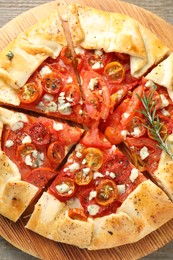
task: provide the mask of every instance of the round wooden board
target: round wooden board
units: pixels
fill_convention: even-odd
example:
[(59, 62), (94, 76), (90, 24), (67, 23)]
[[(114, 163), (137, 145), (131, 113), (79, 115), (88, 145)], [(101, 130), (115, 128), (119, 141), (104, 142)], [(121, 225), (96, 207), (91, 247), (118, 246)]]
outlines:
[[(12, 244), (18, 248), (33, 256), (37, 257), (41, 259), (52, 260), (56, 259), (69, 260), (88, 259), (92, 260), (99, 259), (99, 260), (106, 259), (123, 259), (128, 260), (137, 259), (153, 252), (173, 239), (173, 219), (159, 229), (138, 242), (133, 244), (126, 245), (112, 249), (93, 251), (83, 250), (69, 245), (57, 243), (44, 238), (24, 228), (26, 222), (26, 218), (20, 219), (17, 223), (13, 223), (7, 219), (0, 216), (0, 235)], [(79, 3), (101, 9), (111, 11), (122, 13), (132, 16), (156, 34), (169, 47), (172, 52), (173, 50), (172, 42), (173, 40), (173, 26), (167, 23), (162, 19), (151, 13), (139, 7), (123, 2), (112, 0), (77, 0), (79, 1), (71, 0), (61, 0), (61, 2), (70, 3)], [(30, 10), (16, 18), (0, 29), (0, 50), (2, 49), (21, 32), (36, 22), (43, 17), (47, 16), (50, 12), (56, 8), (58, 2), (50, 2)]]

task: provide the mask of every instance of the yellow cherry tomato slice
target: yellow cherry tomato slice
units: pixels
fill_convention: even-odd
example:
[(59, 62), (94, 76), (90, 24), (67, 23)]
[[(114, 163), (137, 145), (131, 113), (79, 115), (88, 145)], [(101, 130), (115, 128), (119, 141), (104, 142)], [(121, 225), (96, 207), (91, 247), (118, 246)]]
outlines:
[(74, 173), (74, 179), (75, 183), (81, 186), (82, 185), (86, 185), (90, 183), (92, 179), (93, 175), (92, 170), (91, 172), (90, 168), (85, 168), (81, 169), (81, 170)]
[(125, 77), (125, 71), (121, 63), (117, 62), (112, 62), (107, 64), (104, 70), (105, 75), (106, 73), (107, 78), (114, 82), (115, 83), (119, 83), (123, 81)]
[(96, 171), (102, 166), (103, 160), (103, 154), (101, 150), (97, 148), (95, 148), (89, 147), (91, 148), (86, 148), (83, 152), (84, 157), (86, 161), (86, 164), (91, 170)]
[(106, 205), (110, 204), (115, 201), (118, 196), (118, 190), (116, 185), (114, 181), (112, 180), (106, 179), (108, 180), (102, 180), (96, 188), (97, 195), (96, 197), (96, 201), (98, 204), (106, 206)]
[(18, 94), (18, 96), (21, 102), (26, 104), (33, 103), (38, 97), (39, 93), (36, 83), (32, 82), (33, 83), (28, 83), (23, 86), (20, 90)]

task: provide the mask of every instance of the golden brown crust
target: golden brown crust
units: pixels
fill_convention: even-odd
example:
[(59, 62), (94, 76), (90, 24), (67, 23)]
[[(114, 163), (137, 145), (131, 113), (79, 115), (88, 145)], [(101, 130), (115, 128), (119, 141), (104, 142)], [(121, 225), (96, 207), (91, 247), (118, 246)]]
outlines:
[(23, 181), (21, 181), (21, 176), (17, 167), (1, 150), (0, 153), (0, 214), (10, 219), (10, 220), (17, 221), (19, 218), (36, 194), (38, 190), (38, 188), (30, 184)]
[(156, 83), (167, 88), (169, 90), (167, 91), (173, 92), (173, 52), (168, 58), (163, 61), (148, 74), (146, 75), (146, 79), (151, 80)]
[(56, 241), (65, 243), (75, 245), (79, 247), (84, 248), (88, 247), (90, 243), (93, 227), (93, 223), (92, 219), (87, 222), (80, 221), (78, 220), (74, 220), (68, 217), (68, 208), (65, 204), (60, 202), (51, 195), (45, 192), (40, 199), (36, 205), (34, 212), (31, 217), (26, 227), (31, 230), (43, 236)]
[(164, 192), (149, 180), (147, 180), (136, 188), (127, 198), (118, 210), (117, 213), (102, 217), (93, 220), (89, 219), (88, 222), (85, 222), (77, 220), (73, 220), (68, 217), (68, 206), (60, 202), (50, 194), (44, 193), (38, 202), (32, 215), (26, 227), (35, 232), (50, 239), (61, 242), (72, 244), (84, 248), (82, 247), (92, 250), (114, 247), (129, 243), (133, 243), (137, 241), (158, 228), (173, 217), (173, 205)]
[[(14, 104), (15, 105), (19, 105), (19, 101), (16, 96), (17, 96), (17, 92), (13, 89), (18, 89), (25, 84), (28, 79), (44, 60), (48, 57), (56, 58), (59, 54), (61, 50), (64, 46), (67, 46), (67, 42), (63, 31), (59, 17), (57, 12), (55, 11), (47, 18), (41, 21), (37, 24), (28, 29), (27, 31), (21, 34), (4, 49), (0, 54), (0, 90), (2, 89), (2, 93), (0, 92), (0, 101), (6, 103)], [(10, 99), (8, 96), (10, 92)], [(10, 91), (10, 87), (12, 90)]]
[(97, 249), (114, 247), (129, 243), (133, 243), (144, 237), (148, 234), (155, 230), (168, 221), (173, 217), (173, 205), (168, 199), (168, 198), (164, 192), (149, 180), (148, 180), (138, 186), (127, 198), (118, 210), (116, 214), (111, 214), (111, 215), (96, 219), (94, 225), (94, 230), (91, 243), (89, 249), (93, 250)]
[[(158, 169), (154, 172), (154, 176), (156, 180), (159, 184), (165, 191), (171, 199), (172, 201), (173, 199), (173, 162), (169, 155), (164, 152), (166, 151), (162, 151), (161, 157), (159, 162)], [(171, 152), (173, 153), (173, 134), (168, 136), (167, 141), (169, 141), (170, 145)]]
[(75, 47), (79, 46), (88, 49), (103, 49), (107, 52), (116, 52), (125, 53), (130, 55), (131, 63), (131, 72), (133, 76), (138, 78), (145, 74), (152, 65), (156, 64), (165, 56), (169, 49), (152, 33), (145, 28), (132, 18), (122, 14), (105, 12), (106, 11), (96, 10), (96, 9), (73, 4), (69, 6), (68, 15), (68, 20), (70, 28), (73, 43)]

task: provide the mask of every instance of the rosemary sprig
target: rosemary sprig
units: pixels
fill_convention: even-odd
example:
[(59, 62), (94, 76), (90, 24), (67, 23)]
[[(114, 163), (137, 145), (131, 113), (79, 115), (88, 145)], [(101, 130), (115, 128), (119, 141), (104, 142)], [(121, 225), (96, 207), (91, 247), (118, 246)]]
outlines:
[(144, 124), (145, 127), (148, 128), (152, 135), (154, 140), (155, 140), (158, 142), (158, 146), (163, 150), (169, 155), (172, 160), (173, 158), (173, 153), (172, 155), (170, 148), (170, 144), (168, 140), (166, 144), (163, 140), (160, 133), (163, 124), (161, 123), (159, 118), (157, 114), (156, 116), (156, 101), (153, 100), (154, 88), (147, 97), (144, 91), (143, 94), (143, 96), (141, 97), (137, 94), (136, 94), (137, 96), (140, 100), (143, 105), (143, 107), (142, 111), (139, 111), (143, 114), (147, 120), (149, 124), (149, 125)]

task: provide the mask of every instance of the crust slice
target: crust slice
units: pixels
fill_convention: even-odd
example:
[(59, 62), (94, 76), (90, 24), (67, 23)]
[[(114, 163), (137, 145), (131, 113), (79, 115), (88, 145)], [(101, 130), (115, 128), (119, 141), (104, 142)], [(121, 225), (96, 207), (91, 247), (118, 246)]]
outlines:
[(155, 35), (140, 24), (135, 20), (128, 16), (122, 14), (116, 13), (111, 13), (104, 11), (95, 9), (90, 7), (86, 7), (78, 5), (73, 4), (68, 6), (68, 16), (67, 14), (72, 40), (75, 47), (82, 47), (88, 49), (102, 49), (106, 52), (118, 52), (128, 54), (130, 55), (131, 69), (131, 73), (133, 76), (138, 78), (145, 74), (152, 66), (162, 60), (169, 50)]

